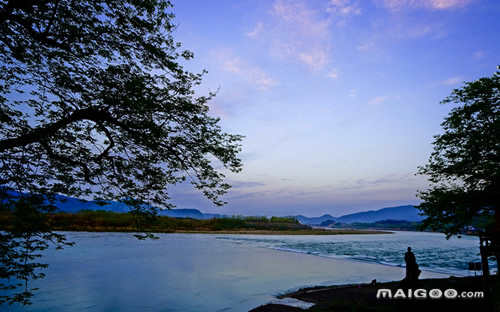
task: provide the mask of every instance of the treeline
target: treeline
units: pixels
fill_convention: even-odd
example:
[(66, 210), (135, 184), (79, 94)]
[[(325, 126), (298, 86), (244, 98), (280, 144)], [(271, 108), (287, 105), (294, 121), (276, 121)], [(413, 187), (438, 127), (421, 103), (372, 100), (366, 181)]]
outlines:
[[(283, 217), (250, 217), (240, 216), (203, 220), (184, 218), (175, 218), (164, 216), (158, 216), (150, 218), (137, 217), (129, 213), (119, 213), (99, 210), (97, 211), (81, 211), (77, 213), (56, 213), (47, 215), (47, 221), (54, 230), (75, 231), (136, 231), (167, 232), (188, 231), (202, 231), (200, 232), (251, 230), (284, 231), (305, 230), (310, 229), (310, 227), (299, 223), (295, 218)], [(0, 214), (0, 229), (8, 229), (13, 223), (15, 216), (8, 212), (4, 212)]]

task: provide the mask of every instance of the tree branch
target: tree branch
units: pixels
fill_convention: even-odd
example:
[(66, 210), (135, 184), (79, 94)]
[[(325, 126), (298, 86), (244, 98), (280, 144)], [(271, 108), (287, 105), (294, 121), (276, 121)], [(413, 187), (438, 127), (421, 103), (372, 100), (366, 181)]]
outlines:
[(72, 114), (53, 123), (40, 127), (34, 129), (18, 137), (0, 140), (0, 152), (10, 149), (24, 146), (47, 139), (47, 138), (52, 136), (59, 130), (74, 122), (85, 120), (90, 120), (96, 122), (96, 123), (105, 121), (113, 123), (125, 128), (125, 125), (119, 122), (108, 112), (99, 110), (96, 108), (87, 108), (74, 111)]
[(104, 151), (103, 151), (96, 157), (96, 161), (98, 162), (102, 160), (102, 158), (108, 155), (110, 150), (115, 146), (115, 143), (111, 134), (109, 130), (101, 123), (97, 123), (99, 127), (105, 134), (107, 138), (110, 142), (109, 144)]

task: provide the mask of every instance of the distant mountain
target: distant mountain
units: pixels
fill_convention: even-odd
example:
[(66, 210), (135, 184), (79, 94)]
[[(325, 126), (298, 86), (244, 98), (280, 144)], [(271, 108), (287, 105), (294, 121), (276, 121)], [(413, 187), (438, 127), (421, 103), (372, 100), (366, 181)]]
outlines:
[(417, 222), (422, 220), (426, 217), (418, 215), (418, 209), (410, 205), (403, 206), (383, 208), (382, 209), (349, 214), (339, 217), (334, 217), (328, 214), (326, 214), (320, 217), (306, 217), (302, 215), (294, 216), (301, 224), (314, 225), (329, 226), (333, 223), (369, 223), (387, 220), (397, 220), (413, 222)]
[[(386, 220), (400, 220), (414, 222), (422, 221), (426, 217), (418, 215), (418, 211), (413, 205), (404, 206), (392, 207), (350, 214), (339, 217), (334, 217), (328, 214), (323, 215), (319, 217), (307, 217), (302, 215), (294, 216), (301, 224), (312, 225), (329, 225), (333, 223), (368, 223)], [(57, 195), (55, 206), (62, 212), (75, 213), (82, 210), (103, 210), (124, 213), (129, 211), (130, 207), (123, 203), (113, 201), (103, 205), (96, 201), (84, 201), (71, 197)], [(230, 217), (226, 215), (203, 213), (196, 209), (173, 209), (169, 210), (160, 210), (159, 214), (165, 216), (180, 218), (207, 219)], [(8, 197), (18, 197), (19, 193), (7, 191)]]
[(295, 216), (295, 217), (301, 224), (312, 225), (319, 225), (324, 222), (329, 221), (334, 221), (338, 218), (336, 218), (328, 214), (326, 214), (319, 217), (308, 217), (301, 215)]
[(182, 218), (203, 219), (207, 219), (220, 218), (227, 217), (227, 216), (219, 214), (215, 214), (203, 213), (196, 209), (172, 209), (168, 210), (163, 210), (159, 212), (159, 215), (172, 217), (175, 218)]
[(368, 211), (356, 213), (345, 215), (336, 219), (337, 222), (344, 223), (349, 223), (360, 222), (365, 223), (381, 221), (386, 220), (401, 220), (415, 222), (422, 221), (426, 217), (419, 215), (419, 210), (413, 206), (408, 205), (406, 206), (402, 206), (385, 208), (377, 210)]
[(339, 223), (334, 220), (327, 220), (322, 222), (318, 225), (324, 227), (334, 226), (336, 224), (341, 224)]
[(105, 202), (108, 204), (104, 205), (95, 201), (83, 201), (75, 198), (63, 196), (58, 195), (55, 205), (58, 210), (62, 212), (75, 213), (82, 210), (93, 210), (91, 211), (99, 210), (103, 210), (124, 213), (129, 211), (130, 207), (124, 203), (116, 202)]
[[(103, 210), (121, 213), (125, 213), (130, 210), (130, 206), (120, 202), (111, 201), (104, 205), (96, 201), (85, 201), (75, 198), (61, 195), (57, 195), (55, 205), (60, 212), (75, 213), (84, 210), (92, 210), (90, 211)], [(168, 210), (160, 210), (159, 215), (177, 218), (209, 219), (226, 217), (224, 215), (216, 214), (205, 214), (196, 209), (172, 209)], [(8, 191), (8, 197), (15, 197), (19, 196), (19, 193)]]

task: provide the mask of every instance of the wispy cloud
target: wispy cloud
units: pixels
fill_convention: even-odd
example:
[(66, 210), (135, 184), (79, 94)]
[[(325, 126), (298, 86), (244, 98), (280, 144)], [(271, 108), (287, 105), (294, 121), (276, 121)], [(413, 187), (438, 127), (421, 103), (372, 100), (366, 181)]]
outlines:
[(397, 39), (415, 39), (424, 37), (434, 39), (441, 39), (447, 36), (448, 32), (446, 26), (442, 23), (438, 21), (424, 21), (420, 19), (404, 18), (390, 25), (388, 29), (387, 34)]
[(357, 2), (349, 0), (330, 0), (330, 1), (327, 8), (327, 12), (335, 13), (342, 16), (346, 16), (359, 15), (363, 12), (362, 11)]
[(277, 85), (277, 82), (272, 78), (262, 71), (256, 71), (253, 73), (254, 77), (254, 81), (258, 88), (262, 90), (266, 90)]
[(240, 74), (238, 73), (242, 73), (243, 69), (243, 65), (241, 61), (238, 57), (233, 57), (229, 59), (227, 59), (225, 60), (222, 65), (222, 69), (225, 71)]
[(329, 78), (334, 79), (338, 79), (338, 77), (339, 75), (337, 70), (335, 69), (333, 69), (329, 71), (326, 76)]
[(379, 53), (387, 50), (389, 42), (392, 44), (401, 40), (427, 39), (442, 39), (448, 35), (448, 30), (445, 23), (439, 20), (422, 18), (410, 15), (403, 17), (398, 16), (393, 18), (389, 18), (372, 24), (372, 29), (371, 33), (360, 41), (355, 49), (362, 53)]
[(429, 25), (416, 25), (415, 27), (411, 28), (407, 31), (407, 37), (414, 38), (425, 36), (433, 32), (433, 27)]
[(402, 174), (389, 174), (385, 175), (375, 178), (362, 178), (354, 180), (345, 181), (342, 186), (338, 187), (333, 187), (332, 190), (340, 191), (344, 191), (353, 190), (358, 191), (371, 189), (384, 188), (390, 189), (396, 186), (414, 187), (414, 191), (416, 188), (413, 186), (420, 186), (425, 182), (425, 178), (420, 176), (416, 176), (411, 173), (404, 173)]
[(376, 105), (381, 104), (385, 102), (391, 98), (388, 96), (376, 96), (368, 101), (368, 104), (372, 105)]
[(445, 85), (455, 85), (463, 81), (461, 76), (454, 76), (456, 77), (451, 77), (447, 79), (442, 81), (442, 84)]
[(243, 60), (239, 57), (235, 56), (230, 53), (224, 52), (217, 52), (216, 54), (221, 66), (221, 69), (226, 72), (232, 73), (247, 81), (247, 82), (255, 87), (260, 90), (267, 90), (278, 84), (276, 80), (273, 78), (266, 72), (257, 65), (253, 65)]
[(384, 6), (392, 11), (399, 11), (405, 9), (410, 9), (421, 8), (435, 10), (442, 10), (458, 8), (465, 7), (474, 0), (381, 0)]
[[(294, 2), (282, 0), (276, 0), (272, 9), (272, 13), (276, 18), (281, 29), (279, 37), (275, 38), (275, 47), (279, 49), (282, 47), (286, 47), (283, 51), (286, 56), (295, 58), (307, 65), (311, 68), (316, 70), (321, 69), (328, 64), (330, 48), (329, 44), (330, 30), (329, 32), (330, 21), (326, 18), (320, 16), (319, 12), (312, 9), (308, 8), (304, 2)], [(283, 37), (283, 31), (289, 34)]]
[(327, 64), (329, 63), (329, 57), (326, 51), (322, 50), (318, 50), (316, 51), (308, 51), (300, 52), (298, 55), (298, 59), (302, 62), (307, 65), (311, 68), (316, 70), (321, 69)]
[(248, 37), (260, 40), (269, 50), (272, 55), (279, 58), (291, 60), (305, 65), (312, 70), (322, 70), (330, 63), (331, 47), (331, 39), (332, 35), (330, 30), (331, 20), (328, 15), (323, 11), (310, 8), (305, 1), (276, 0), (273, 4), (270, 11), (270, 18), (266, 23), (258, 22), (253, 29), (253, 30), (246, 34)]
[(254, 181), (246, 181), (228, 180), (230, 181), (226, 181), (232, 186), (232, 189), (252, 188), (261, 186), (265, 186), (266, 184), (262, 182)]
[(428, 1), (424, 1), (428, 7), (435, 9), (448, 9), (460, 7), (463, 7), (469, 4), (473, 0), (426, 0)]
[(263, 32), (264, 28), (264, 24), (261, 22), (257, 22), (257, 23), (253, 29), (249, 32), (246, 33), (247, 36), (252, 38), (256, 38), (257, 37)]
[(361, 52), (364, 52), (372, 50), (375, 48), (375, 44), (374, 41), (370, 41), (362, 43), (357, 46), (357, 50)]
[(485, 52), (481, 50), (477, 50), (479, 51), (474, 52), (473, 56), (474, 58), (479, 60), (480, 59), (484, 58), (485, 54)]

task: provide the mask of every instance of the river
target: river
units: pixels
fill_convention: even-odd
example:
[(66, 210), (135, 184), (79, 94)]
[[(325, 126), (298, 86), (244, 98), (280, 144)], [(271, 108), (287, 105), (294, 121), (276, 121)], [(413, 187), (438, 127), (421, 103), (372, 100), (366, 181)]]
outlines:
[(11, 311), (245, 311), (270, 301), (278, 294), (306, 286), (369, 282), (373, 279), (380, 281), (400, 280), (404, 277), (403, 256), (408, 246), (412, 247), (423, 272), (421, 277), (439, 277), (471, 275), (467, 268), (468, 261), (479, 261), (478, 238), (468, 236), (446, 240), (443, 234), (408, 232), (397, 232), (393, 234), (310, 236), (171, 234), (159, 234), (160, 239), (140, 241), (128, 233), (99, 233), (67, 232), (69, 240), (76, 242), (76, 246), (57, 251), (53, 249), (46, 250), (42, 262), (49, 263), (45, 278), (32, 283), (32, 287), (38, 287), (31, 306), (25, 307), (14, 305), (7, 308)]

